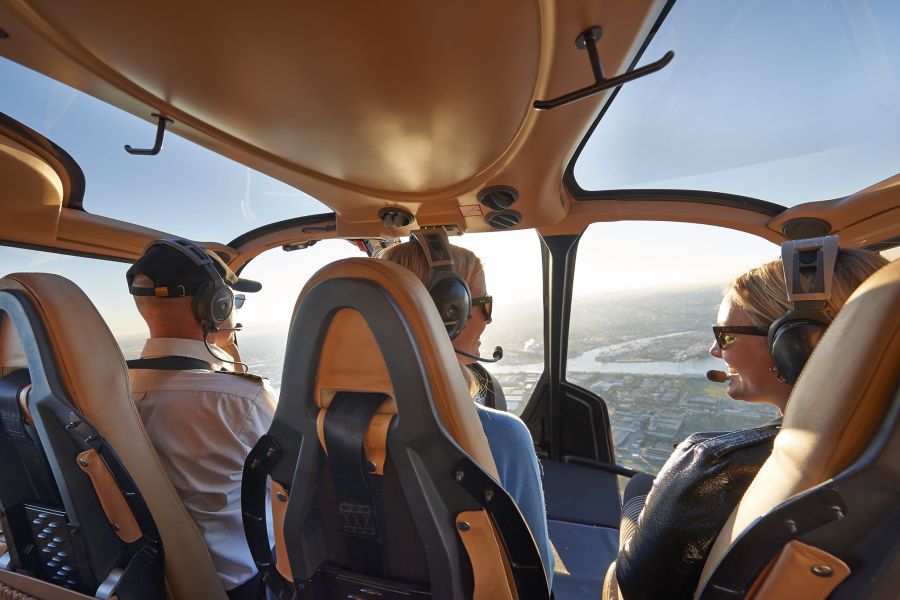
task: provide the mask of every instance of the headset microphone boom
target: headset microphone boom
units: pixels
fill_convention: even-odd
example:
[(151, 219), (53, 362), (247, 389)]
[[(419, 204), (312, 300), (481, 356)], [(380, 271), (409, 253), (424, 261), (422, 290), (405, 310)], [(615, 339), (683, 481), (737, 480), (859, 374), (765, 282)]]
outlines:
[(492, 354), (492, 358), (486, 358), (476, 355), (471, 354), (454, 348), (454, 351), (458, 354), (481, 362), (492, 363), (497, 362), (503, 358), (503, 350), (501, 346), (495, 346)]

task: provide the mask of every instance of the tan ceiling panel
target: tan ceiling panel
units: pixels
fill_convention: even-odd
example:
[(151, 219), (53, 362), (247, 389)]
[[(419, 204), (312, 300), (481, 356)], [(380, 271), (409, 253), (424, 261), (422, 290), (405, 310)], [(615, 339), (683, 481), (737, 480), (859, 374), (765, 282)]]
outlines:
[(55, 31), (156, 98), (210, 126), (302, 168), (358, 186), (403, 192), (439, 189), (469, 178), (489, 166), (513, 139), (529, 109), (540, 57), (540, 13), (538, 3), (521, 0), (493, 0), (489, 2), (424, 2), (416, 0), (275, 3), (267, 11), (262, 4), (207, 1), (148, 3), (33, 0), (30, 4), (35, 14)]
[(607, 2), (536, 0), (497, 0), (467, 3), (353, 0), (339, 3), (276, 2), (260, 5), (165, 1), (149, 4), (85, 1), (70, 3), (41, 0), (0, 0), (0, 21), (11, 35), (0, 48), (4, 55), (146, 119), (155, 111), (175, 119), (169, 130), (305, 191), (331, 207), (338, 215), (338, 232), (381, 232), (378, 210), (387, 205), (407, 207), (422, 223), (455, 222), (468, 232), (488, 229), (482, 218), (462, 218), (457, 206), (474, 203), (479, 189), (497, 183), (519, 188), (523, 228), (560, 222), (570, 210), (560, 182), (565, 165), (607, 95), (603, 93), (551, 111), (537, 111), (531, 103), (589, 85), (593, 79), (586, 51), (574, 48), (575, 37), (597, 24), (605, 30), (598, 46), (607, 76), (624, 71), (665, 5), (664, 0), (619, 0)]
[[(806, 203), (772, 218), (772, 212), (709, 204), (703, 196), (673, 203), (654, 196), (575, 202), (561, 181), (566, 165), (606, 99), (609, 91), (548, 111), (534, 110), (532, 102), (557, 97), (593, 83), (587, 52), (575, 48), (575, 38), (586, 29), (600, 25), (604, 31), (596, 47), (607, 78), (625, 72), (668, 4), (665, 0), (493, 0), (489, 2), (389, 1), (226, 3), (209, 0), (142, 2), (0, 0), (0, 24), (10, 36), (0, 42), (0, 54), (146, 119), (156, 110), (174, 118), (173, 132), (306, 192), (334, 209), (336, 229), (323, 236), (366, 237), (386, 234), (377, 212), (384, 206), (404, 207), (416, 216), (415, 225), (455, 224), (467, 232), (489, 229), (480, 215), (465, 217), (459, 206), (472, 205), (483, 187), (500, 184), (519, 190), (520, 227), (537, 227), (546, 233), (577, 232), (594, 220), (665, 219), (702, 222), (744, 230), (778, 241), (785, 219), (819, 217), (860, 243), (896, 236), (897, 181), (893, 178), (844, 199)], [(69, 183), (63, 178), (62, 213), (42, 216), (39, 223), (20, 219), (16, 235), (35, 244), (124, 258), (133, 256), (156, 231), (68, 209)], [(291, 242), (290, 235), (310, 237), (292, 228), (266, 237), (251, 250)], [(6, 159), (6, 167), (20, 170), (22, 161)]]

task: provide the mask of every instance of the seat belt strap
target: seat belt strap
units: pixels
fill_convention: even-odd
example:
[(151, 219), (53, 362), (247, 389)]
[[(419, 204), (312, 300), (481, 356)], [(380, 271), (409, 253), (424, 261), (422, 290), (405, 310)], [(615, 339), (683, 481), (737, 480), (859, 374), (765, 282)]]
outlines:
[(199, 359), (181, 356), (164, 356), (160, 357), (136, 359), (125, 361), (129, 369), (148, 370), (206, 370), (217, 371), (209, 362)]
[(341, 530), (353, 562), (352, 569), (372, 575), (384, 575), (384, 554), (381, 518), (382, 496), (380, 482), (382, 478), (371, 472), (366, 459), (364, 447), (364, 438), (369, 425), (378, 408), (388, 398), (384, 393), (337, 392), (327, 410), (324, 422), (324, 435), (328, 452), (328, 460), (341, 522)]

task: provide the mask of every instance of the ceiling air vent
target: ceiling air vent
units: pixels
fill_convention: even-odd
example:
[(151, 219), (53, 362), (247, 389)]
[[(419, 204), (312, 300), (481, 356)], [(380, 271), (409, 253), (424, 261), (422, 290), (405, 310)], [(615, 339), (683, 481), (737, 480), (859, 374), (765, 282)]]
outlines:
[(520, 223), (522, 216), (518, 211), (512, 210), (503, 210), (492, 212), (485, 216), (485, 222), (491, 227), (498, 230), (503, 230), (512, 228)]
[(825, 236), (831, 232), (832, 227), (830, 223), (820, 219), (809, 217), (799, 217), (787, 221), (782, 225), (781, 230), (787, 239), (794, 240)]
[(414, 218), (410, 212), (404, 209), (395, 207), (388, 207), (380, 210), (378, 214), (383, 223), (386, 227), (397, 228), (407, 227), (413, 222)]
[(518, 191), (514, 188), (502, 185), (496, 185), (482, 189), (478, 194), (477, 199), (479, 203), (494, 211), (502, 211), (508, 208), (518, 200)]

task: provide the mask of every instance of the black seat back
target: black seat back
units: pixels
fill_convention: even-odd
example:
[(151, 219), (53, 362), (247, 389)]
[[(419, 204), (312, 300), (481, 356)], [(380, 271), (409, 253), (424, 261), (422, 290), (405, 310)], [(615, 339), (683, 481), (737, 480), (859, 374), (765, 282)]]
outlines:
[(267, 477), (271, 477), (278, 560), (276, 589), (288, 596), (294, 588), (310, 590), (313, 598), (364, 597), (377, 593), (386, 598), (548, 598), (546, 579), (536, 545), (516, 505), (496, 480), (496, 468), (461, 371), (433, 303), (421, 282), (405, 269), (385, 261), (353, 258), (330, 265), (314, 276), (301, 295), (290, 330), (279, 403), (272, 426), (249, 455), (245, 467), (242, 494), (245, 529), (255, 560), (274, 578), (265, 527), (264, 493)]

